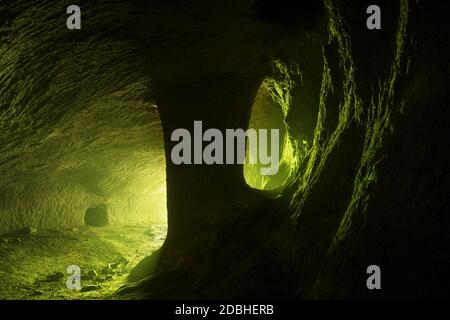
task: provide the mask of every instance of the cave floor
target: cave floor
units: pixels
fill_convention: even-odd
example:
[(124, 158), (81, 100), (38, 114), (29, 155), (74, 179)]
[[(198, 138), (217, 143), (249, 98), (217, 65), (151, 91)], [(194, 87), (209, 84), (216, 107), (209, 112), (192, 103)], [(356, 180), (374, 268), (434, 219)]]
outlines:
[[(68, 300), (85, 299), (113, 299), (113, 293), (125, 283), (128, 274), (136, 264), (161, 246), (166, 235), (167, 226), (162, 224), (153, 225), (111, 226), (101, 228), (83, 227), (69, 230), (47, 231), (39, 230), (35, 233), (0, 236), (0, 299)], [(81, 290), (72, 290), (67, 288), (67, 281), (70, 276), (66, 269), (71, 265), (75, 265), (81, 268)]]

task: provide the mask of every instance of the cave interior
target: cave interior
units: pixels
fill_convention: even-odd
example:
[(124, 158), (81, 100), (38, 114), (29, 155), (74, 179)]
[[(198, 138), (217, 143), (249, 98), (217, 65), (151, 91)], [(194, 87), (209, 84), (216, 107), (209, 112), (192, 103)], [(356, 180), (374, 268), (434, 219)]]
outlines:
[[(76, 0), (82, 11), (82, 30), (66, 30), (68, 1), (2, 0), (0, 10), (0, 299), (360, 299), (449, 297), (447, 273), (450, 269), (449, 166), (449, 25), (445, 5), (427, 1), (399, 0), (350, 1), (194, 0)], [(261, 175), (261, 164), (173, 164), (171, 133), (179, 127), (193, 132), (193, 122), (201, 120), (205, 129), (279, 129), (279, 169), (275, 175)], [(367, 290), (366, 282), (368, 265), (381, 266), (383, 290)], [(375, 3), (382, 9), (382, 30), (368, 30), (366, 8)], [(67, 268), (73, 264), (80, 267), (83, 284), (79, 291), (66, 288)]]

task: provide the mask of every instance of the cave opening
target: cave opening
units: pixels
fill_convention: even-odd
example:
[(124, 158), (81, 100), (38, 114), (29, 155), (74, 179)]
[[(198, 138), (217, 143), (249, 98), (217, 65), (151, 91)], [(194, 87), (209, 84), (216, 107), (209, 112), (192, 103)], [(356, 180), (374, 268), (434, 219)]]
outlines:
[(308, 151), (308, 140), (307, 135), (303, 132), (304, 128), (299, 129), (304, 133), (298, 138), (294, 138), (295, 134), (292, 129), (288, 121), (294, 98), (298, 95), (299, 88), (303, 83), (303, 76), (299, 69), (298, 65), (294, 63), (290, 64), (277, 59), (272, 62), (272, 74), (265, 77), (261, 84), (256, 95), (254, 103), (252, 107), (249, 128), (260, 129), (271, 128), (279, 130), (279, 160), (278, 172), (274, 175), (263, 175), (260, 170), (261, 166), (259, 161), (255, 164), (251, 164), (248, 160), (250, 156), (249, 147), (247, 144), (246, 157), (246, 161), (244, 167), (244, 177), (248, 185), (254, 188), (264, 190), (280, 190), (291, 182), (298, 170), (300, 161), (305, 157)]
[[(259, 89), (254, 102), (250, 119), (249, 128), (258, 130), (261, 129), (278, 129), (279, 133), (278, 150), (279, 154), (278, 159), (282, 159), (284, 143), (283, 142), (286, 134), (283, 114), (280, 106), (276, 103), (264, 83)], [(243, 170), (244, 170), (244, 177), (248, 185), (257, 189), (275, 189), (282, 186), (287, 177), (287, 172), (282, 168), (274, 175), (265, 175), (261, 174), (261, 164), (259, 160), (252, 164), (249, 160), (250, 154), (249, 145), (247, 142), (246, 153), (246, 159)], [(271, 153), (276, 151), (270, 144), (268, 147)]]
[(88, 208), (85, 213), (84, 219), (86, 226), (99, 227), (103, 227), (108, 225), (109, 223), (109, 218), (107, 210), (105, 205), (99, 205), (95, 207)]

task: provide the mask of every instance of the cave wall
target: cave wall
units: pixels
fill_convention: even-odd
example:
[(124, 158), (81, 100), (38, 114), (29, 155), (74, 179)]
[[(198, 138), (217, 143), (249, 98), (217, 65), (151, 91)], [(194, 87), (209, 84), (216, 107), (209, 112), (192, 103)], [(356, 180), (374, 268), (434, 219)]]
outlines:
[[(379, 34), (361, 31), (360, 25), (364, 22), (360, 13), (369, 4), (363, 1), (348, 7), (344, 1), (327, 1), (329, 40), (323, 49), (324, 60), (318, 118), (312, 146), (296, 181), (292, 185), (293, 197), (291, 201), (296, 224), (293, 258), (298, 267), (298, 295), (310, 298), (377, 298), (446, 296), (445, 271), (449, 264), (448, 238), (449, 234), (447, 189), (448, 177), (445, 163), (448, 159), (444, 138), (448, 133), (444, 118), (448, 118), (448, 92), (448, 77), (446, 57), (449, 52), (443, 9), (437, 5), (409, 1), (378, 1), (383, 9), (383, 30)], [(383, 291), (368, 291), (365, 284), (367, 267), (373, 264), (379, 265), (384, 273)]]

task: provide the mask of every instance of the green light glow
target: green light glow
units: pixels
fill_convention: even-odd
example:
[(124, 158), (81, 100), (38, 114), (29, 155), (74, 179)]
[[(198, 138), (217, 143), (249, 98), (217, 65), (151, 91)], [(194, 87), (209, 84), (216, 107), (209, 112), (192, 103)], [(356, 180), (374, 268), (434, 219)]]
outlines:
[(273, 76), (265, 79), (258, 93), (253, 109), (249, 127), (257, 129), (262, 128), (276, 128), (280, 129), (280, 147), (280, 159), (279, 170), (277, 174), (273, 176), (264, 176), (260, 174), (260, 165), (256, 164), (252, 165), (248, 164), (244, 164), (244, 176), (247, 182), (251, 187), (259, 189), (275, 189), (286, 185), (291, 179), (299, 166), (300, 159), (299, 150), (307, 149), (307, 141), (303, 139), (301, 148), (299, 148), (298, 143), (290, 136), (288, 127), (285, 120), (292, 103), (292, 97), (291, 92), (295, 84), (292, 76), (299, 77), (301, 82), (301, 75), (297, 65), (289, 66), (276, 59), (273, 63)]
[[(156, 163), (150, 163), (148, 168), (143, 168), (131, 176), (128, 176), (123, 187), (115, 192), (111, 196), (107, 201), (108, 210), (114, 224), (129, 224), (131, 220), (133, 224), (167, 223), (166, 187), (165, 169), (163, 163), (154, 161)], [(115, 172), (116, 177), (121, 173)]]

